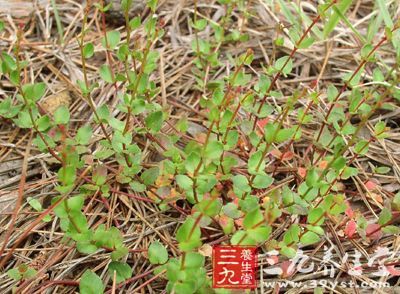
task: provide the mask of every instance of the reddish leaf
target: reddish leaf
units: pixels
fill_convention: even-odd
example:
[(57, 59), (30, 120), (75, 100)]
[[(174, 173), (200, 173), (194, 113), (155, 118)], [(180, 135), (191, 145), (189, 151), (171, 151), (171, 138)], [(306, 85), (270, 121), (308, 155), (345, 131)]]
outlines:
[(318, 84), (318, 79), (314, 80), (313, 79), (310, 83), (310, 85), (309, 85), (311, 89), (314, 89)]
[(292, 265), (292, 261), (288, 260), (283, 262), (282, 263), (280, 266), (283, 272), (282, 275), (283, 278), (290, 276), (294, 271), (294, 269), (297, 267)]
[(319, 165), (319, 168), (324, 169), (327, 167), (328, 163), (329, 162), (325, 160), (321, 160), (323, 161), (320, 161), (318, 165)]
[(219, 218), (219, 222), (222, 227), (224, 227), (228, 225), (229, 217), (225, 216), (226, 215), (221, 215)]
[(294, 156), (293, 152), (289, 151), (288, 151), (284, 153), (282, 157), (282, 158), (283, 161), (288, 160), (286, 161), (293, 159)]
[(351, 238), (354, 234), (356, 231), (357, 225), (355, 221), (354, 220), (350, 220), (347, 224), (345, 229), (344, 232), (347, 236)]
[(238, 227), (243, 227), (243, 220), (245, 219), (242, 218), (237, 219), (235, 221), (236, 225), (240, 226)]
[(239, 199), (237, 196), (233, 201), (233, 202), (237, 207), (239, 204)]
[(266, 124), (268, 123), (269, 119), (270, 118), (263, 118), (265, 119), (261, 119), (257, 121), (257, 125), (263, 130)]
[(347, 209), (346, 207), (345, 213), (349, 218), (353, 218), (354, 216), (354, 212), (351, 207), (349, 203), (346, 203)]
[(400, 276), (400, 270), (395, 268), (393, 265), (389, 265), (391, 266), (386, 266), (387, 271), (393, 276)]
[(278, 263), (279, 259), (279, 257), (275, 255), (273, 255), (268, 257), (267, 256), (266, 260), (269, 265), (274, 265)]
[(374, 240), (380, 239), (382, 236), (381, 226), (378, 224), (369, 224), (366, 229), (366, 236), (371, 239)]
[(273, 149), (270, 153), (272, 155), (276, 158), (279, 158), (277, 159), (281, 158), (282, 154), (282, 153), (281, 151), (277, 149)]
[(369, 190), (374, 190), (376, 188), (377, 184), (373, 181), (372, 180), (368, 180), (365, 184), (366, 188)]
[(298, 174), (301, 176), (299, 177), (305, 178), (307, 171), (307, 169), (300, 167), (298, 169)]

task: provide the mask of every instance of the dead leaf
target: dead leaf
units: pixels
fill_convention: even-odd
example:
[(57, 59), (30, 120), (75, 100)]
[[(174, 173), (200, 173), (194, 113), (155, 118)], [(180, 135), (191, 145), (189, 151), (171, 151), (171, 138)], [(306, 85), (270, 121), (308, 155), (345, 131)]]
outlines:
[(12, 213), (14, 211), (16, 202), (17, 196), (18, 193), (15, 191), (10, 191), (10, 193), (8, 194), (6, 194), (0, 197), (0, 214)]
[(370, 192), (369, 194), (371, 197), (372, 198), (377, 202), (381, 204), (383, 204), (383, 200), (384, 201), (381, 195), (376, 193)]
[(211, 257), (212, 253), (212, 246), (208, 244), (205, 244), (201, 246), (198, 251), (200, 254), (206, 257)]
[(29, 1), (23, 0), (0, 0), (0, 14), (9, 15), (13, 18), (25, 18), (30, 16), (34, 13), (36, 9), (42, 9), (49, 5), (49, 0), (40, 0), (35, 2), (30, 0)]
[(53, 115), (55, 111), (58, 107), (63, 106), (69, 107), (70, 103), (71, 103), (72, 99), (68, 90), (64, 90), (60, 92), (49, 96), (43, 99), (39, 102), (39, 104), (45, 112), (51, 114), (49, 115)]
[(366, 228), (366, 233), (367, 237), (373, 240), (377, 240), (381, 238), (383, 234), (382, 235), (381, 226), (378, 224), (369, 224)]

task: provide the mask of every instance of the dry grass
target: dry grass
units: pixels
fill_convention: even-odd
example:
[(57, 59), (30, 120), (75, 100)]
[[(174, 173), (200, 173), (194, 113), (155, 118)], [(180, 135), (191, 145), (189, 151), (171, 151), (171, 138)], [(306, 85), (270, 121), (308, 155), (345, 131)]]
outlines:
[[(10, 258), (0, 276), (0, 293), (9, 293), (15, 284), (4, 272), (23, 262), (39, 270), (36, 278), (19, 284), (19, 293), (73, 293), (77, 291), (76, 282), (87, 267), (97, 270), (105, 282), (113, 283), (107, 273), (108, 255), (101, 251), (87, 256), (79, 254), (74, 247), (62, 242), (63, 234), (55, 217), (50, 223), (39, 222), (32, 227), (37, 216), (26, 202), (26, 197), (35, 197), (47, 208), (52, 197), (57, 196), (55, 172), (57, 167), (49, 154), (41, 154), (34, 146), (30, 147), (31, 134), (2, 121), (0, 131), (0, 241), (8, 240), (2, 259), (12, 250)], [(51, 3), (43, 0), (33, 9), (14, 0), (7, 4), (19, 7), (8, 14), (0, 0), (0, 11), (6, 24), (6, 31), (0, 34), (0, 50), (12, 51), (15, 44), (16, 27), (24, 25), (23, 52), (30, 65), (25, 74), (25, 82), (42, 81), (48, 85), (46, 100), (40, 102), (49, 111), (61, 103), (68, 105), (73, 117), (73, 126), (77, 128), (84, 123), (93, 121), (93, 115), (76, 86), (76, 80), (83, 77), (76, 37), (79, 32), (84, 7), (80, 1), (59, 1), (58, 10), (64, 30), (64, 44), (60, 45)], [(125, 243), (131, 250), (127, 261), (133, 268), (133, 278), (119, 288), (116, 293), (163, 293), (166, 281), (155, 276), (150, 272), (153, 268), (146, 259), (146, 249), (153, 240), (160, 239), (167, 243), (171, 255), (178, 256), (179, 252), (174, 236), (177, 228), (184, 218), (183, 214), (189, 212), (189, 207), (183, 207), (182, 213), (172, 209), (162, 213), (154, 203), (134, 199), (137, 195), (116, 183), (111, 175), (109, 181), (114, 191), (106, 204), (99, 198), (92, 198), (85, 206), (90, 227), (105, 224), (118, 226), (124, 234)], [(191, 72), (192, 52), (190, 44), (194, 34), (187, 28), (193, 9), (192, 1), (168, 1), (160, 1), (158, 11), (165, 24), (166, 35), (156, 45), (161, 55), (160, 69), (153, 77), (160, 87), (159, 101), (170, 112), (170, 119), (161, 131), (165, 133), (175, 133), (173, 125), (181, 116), (187, 116), (191, 124), (189, 132), (180, 139), (184, 142), (193, 138), (202, 128), (202, 113), (199, 107), (199, 93), (193, 90), (195, 80)], [(383, 206), (400, 188), (400, 106), (393, 104), (394, 110), (377, 112), (363, 132), (367, 138), (371, 131), (370, 126), (380, 117), (386, 119), (391, 128), (389, 139), (373, 142), (366, 157), (353, 163), (361, 172), (351, 181), (345, 183), (345, 192), (354, 209), (359, 209), (368, 218), (374, 218)], [(306, 88), (316, 81), (321, 89), (328, 83), (341, 84), (340, 76), (355, 69), (359, 61), (360, 41), (345, 24), (339, 23), (331, 39), (316, 43), (310, 50), (302, 50), (295, 55), (293, 74), (277, 83), (277, 87), (287, 94)], [(236, 45), (227, 45), (221, 48), (221, 53), (235, 55), (251, 47), (255, 51), (254, 72), (259, 72), (262, 64), (268, 64), (277, 56), (290, 53), (291, 47), (277, 47), (272, 44), (278, 25), (287, 24), (279, 9), (259, 1), (249, 1), (248, 10), (252, 15), (250, 22), (243, 22), (239, 16), (235, 25), (250, 35), (249, 41)], [(296, 273), (292, 280), (303, 281), (321, 277), (322, 264), (318, 261), (323, 257), (323, 247), (333, 245), (336, 261), (346, 252), (352, 253), (355, 248), (362, 252), (362, 263), (379, 246), (383, 246), (398, 254), (400, 243), (399, 236), (388, 236), (378, 242), (367, 243), (360, 239), (343, 239), (343, 221), (332, 219), (328, 227), (327, 236), (314, 250), (307, 252), (318, 266), (310, 275)], [(280, 183), (296, 183), (293, 173), (299, 166), (304, 166), (309, 142), (318, 126), (311, 124), (304, 132), (305, 138), (294, 146), (295, 159), (280, 174)], [(99, 66), (105, 63), (106, 55), (100, 44), (102, 30), (98, 13), (90, 16), (92, 24), (86, 40), (95, 43), (96, 57), (88, 62), (89, 79), (97, 79)], [(359, 32), (365, 34), (371, 15), (376, 13), (370, 0), (357, 0), (351, 9), (350, 20)], [(113, 107), (118, 104), (117, 92), (122, 89), (101, 83), (93, 96), (96, 106), (105, 103)], [(199, 12), (210, 19), (219, 20), (224, 10), (213, 1), (200, 1)], [(145, 162), (150, 166), (158, 161), (158, 151), (146, 138), (136, 138), (145, 152)], [(389, 66), (394, 64), (394, 53), (384, 45), (379, 51), (382, 61)], [(15, 89), (3, 79), (0, 88), (0, 97), (15, 96)], [(212, 245), (227, 240), (219, 230), (203, 238)], [(387, 175), (372, 174), (371, 164), (389, 166), (394, 170)], [(379, 182), (377, 191), (369, 192), (364, 184), (371, 176)], [(123, 30), (118, 21), (118, 12), (108, 16), (108, 26)], [(223, 66), (215, 75), (221, 77), (233, 69), (226, 57)], [(322, 114), (327, 112), (326, 97), (320, 96), (321, 104), (312, 110)], [(279, 236), (289, 225), (289, 221), (277, 225), (275, 235)], [(354, 278), (360, 281), (378, 280), (366, 271), (362, 276)], [(303, 1), (301, 6), (306, 13), (313, 14), (311, 2)], [(332, 280), (350, 279), (341, 269)], [(360, 290), (336, 288), (335, 292), (352, 293)], [(282, 97), (269, 102), (281, 105), (286, 99)], [(143, 42), (141, 31), (135, 34), (136, 42)], [(310, 292), (311, 289), (294, 289), (290, 293)], [(98, 140), (102, 138), (101, 130), (97, 129), (94, 136)], [(367, 67), (365, 72), (367, 81), (371, 75), (371, 70)], [(98, 146), (95, 139), (90, 147), (93, 152)], [(378, 290), (387, 294), (397, 288)], [(77, 187), (86, 181), (82, 177), (77, 183)], [(207, 258), (207, 269), (211, 270), (210, 258)], [(14, 230), (9, 229), (15, 216)], [(295, 117), (288, 116), (288, 126)], [(146, 9), (134, 12), (147, 14)], [(397, 286), (398, 281), (390, 281)], [(375, 41), (382, 36), (377, 34)]]

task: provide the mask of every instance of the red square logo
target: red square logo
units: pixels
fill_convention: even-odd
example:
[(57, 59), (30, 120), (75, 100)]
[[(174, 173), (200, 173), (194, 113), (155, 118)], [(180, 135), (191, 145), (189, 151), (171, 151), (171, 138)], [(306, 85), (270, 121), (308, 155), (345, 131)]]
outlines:
[(257, 266), (257, 247), (253, 246), (213, 246), (213, 288), (236, 288), (241, 289), (256, 288), (257, 286), (256, 274)]

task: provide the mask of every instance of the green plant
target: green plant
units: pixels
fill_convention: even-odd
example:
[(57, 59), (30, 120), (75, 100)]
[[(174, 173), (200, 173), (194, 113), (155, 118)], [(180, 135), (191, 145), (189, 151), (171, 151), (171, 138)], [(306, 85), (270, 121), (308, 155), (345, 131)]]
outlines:
[(31, 268), (25, 264), (22, 264), (17, 267), (9, 270), (8, 269), (7, 274), (8, 276), (16, 281), (17, 281), (34, 278), (33, 277), (37, 274), (37, 271), (35, 269)]

